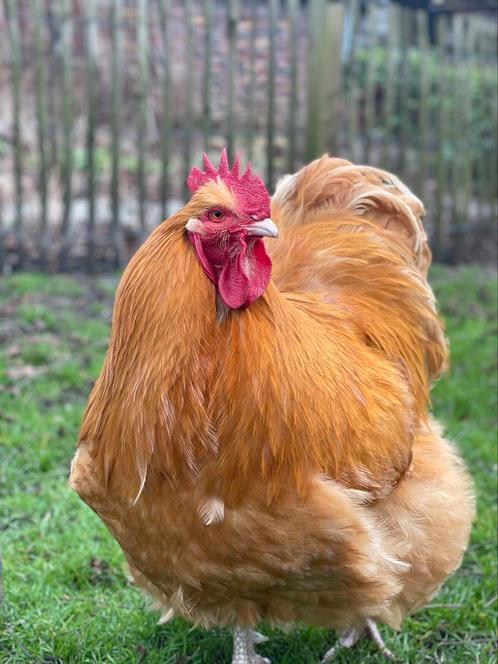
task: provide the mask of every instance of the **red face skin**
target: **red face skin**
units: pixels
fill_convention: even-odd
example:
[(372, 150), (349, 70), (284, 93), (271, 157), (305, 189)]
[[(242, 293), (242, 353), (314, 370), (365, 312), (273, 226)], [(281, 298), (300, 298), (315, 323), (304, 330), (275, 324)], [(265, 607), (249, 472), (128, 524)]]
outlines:
[[(247, 307), (264, 293), (270, 280), (272, 264), (256, 224), (264, 219), (253, 219), (250, 215), (239, 214), (221, 207), (214, 207), (202, 214), (196, 226), (200, 232), (189, 232), (189, 236), (194, 245), (197, 254), (206, 274), (215, 284), (222, 299), (227, 306), (232, 309)], [(259, 234), (252, 234), (255, 230)]]
[(264, 293), (270, 280), (272, 264), (261, 237), (265, 236), (276, 237), (279, 233), (270, 218), (270, 198), (263, 182), (257, 175), (253, 174), (249, 163), (244, 174), (239, 173), (240, 160), (236, 158), (231, 169), (229, 166), (226, 149), (221, 154), (218, 169), (213, 166), (206, 155), (203, 155), (205, 171), (193, 167), (187, 180), (188, 187), (194, 192), (210, 180), (221, 181), (230, 189), (236, 200), (238, 211), (216, 206), (206, 211), (195, 222), (187, 224), (190, 238), (206, 274), (215, 284), (222, 299), (230, 309), (246, 308)]

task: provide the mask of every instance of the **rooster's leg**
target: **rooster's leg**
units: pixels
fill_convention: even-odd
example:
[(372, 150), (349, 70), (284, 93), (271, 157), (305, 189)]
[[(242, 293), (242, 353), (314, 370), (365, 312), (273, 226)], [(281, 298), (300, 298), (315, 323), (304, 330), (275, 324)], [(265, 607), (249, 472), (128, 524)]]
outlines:
[(332, 660), (341, 648), (350, 648), (365, 635), (365, 630), (361, 630), (354, 628), (342, 632), (339, 636), (339, 642), (327, 651), (321, 661), (324, 664)]
[(386, 659), (393, 660), (395, 659), (393, 654), (386, 646), (379, 631), (375, 622), (371, 619), (367, 619), (365, 628), (362, 630), (353, 628), (340, 634), (339, 638), (339, 642), (326, 653), (322, 660), (322, 664), (330, 662), (341, 648), (350, 648), (356, 644), (362, 637), (367, 636), (374, 642)]
[(255, 644), (262, 643), (268, 638), (250, 629), (243, 629), (237, 628), (234, 630), (233, 645), (233, 651), (232, 664), (271, 664), (270, 660), (257, 654), (254, 648)]
[(366, 624), (367, 622), (366, 628), (368, 635), (372, 639), (386, 659), (394, 660), (395, 658), (392, 652), (387, 648), (375, 622), (371, 619), (367, 619)]

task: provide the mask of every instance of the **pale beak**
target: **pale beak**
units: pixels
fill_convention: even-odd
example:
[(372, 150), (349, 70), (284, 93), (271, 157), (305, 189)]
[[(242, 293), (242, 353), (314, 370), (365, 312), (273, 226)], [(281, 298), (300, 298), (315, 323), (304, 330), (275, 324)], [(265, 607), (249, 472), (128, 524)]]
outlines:
[(261, 221), (254, 222), (247, 226), (247, 232), (249, 235), (253, 235), (277, 238), (279, 234), (278, 229), (274, 223), (270, 218), (268, 218)]

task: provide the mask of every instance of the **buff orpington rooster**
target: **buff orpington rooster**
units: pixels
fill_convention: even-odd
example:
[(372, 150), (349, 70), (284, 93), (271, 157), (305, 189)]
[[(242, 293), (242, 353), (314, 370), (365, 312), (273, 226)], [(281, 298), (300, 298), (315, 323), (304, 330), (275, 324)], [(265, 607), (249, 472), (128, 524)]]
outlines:
[(238, 159), (230, 169), (225, 150), (217, 169), (204, 157), (204, 171), (194, 167), (187, 181), (194, 195), (184, 208), (156, 228), (129, 263), (117, 291), (111, 339), (103, 370), (89, 398), (70, 481), (77, 494), (98, 514), (123, 549), (135, 582), (154, 598), (164, 621), (177, 615), (205, 627), (224, 626), (234, 630), (233, 664), (254, 664), (270, 661), (255, 652), (261, 637), (255, 630), (260, 619), (283, 625), (302, 623), (336, 629), (340, 639), (322, 661), (331, 661), (338, 648), (352, 646), (363, 634), (371, 637), (387, 657), (391, 657), (376, 627), (379, 622), (398, 630), (405, 616), (426, 604), (463, 559), (474, 511), (473, 487), (460, 457), (428, 413), (429, 389), (446, 364), (447, 350), (433, 295), (425, 277), (431, 258), (421, 220), (425, 210), (419, 200), (392, 174), (326, 156), (281, 180), (271, 201), (263, 182), (249, 168), (240, 173)]

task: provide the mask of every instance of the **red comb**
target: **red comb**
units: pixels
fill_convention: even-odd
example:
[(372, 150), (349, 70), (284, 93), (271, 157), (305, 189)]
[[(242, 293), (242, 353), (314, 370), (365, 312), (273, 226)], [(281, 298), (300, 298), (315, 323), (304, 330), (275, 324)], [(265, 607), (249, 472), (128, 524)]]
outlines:
[(203, 155), (204, 172), (196, 167), (192, 169), (187, 179), (187, 185), (193, 193), (208, 181), (220, 179), (229, 187), (236, 196), (238, 203), (246, 214), (253, 215), (264, 218), (270, 216), (270, 197), (262, 180), (252, 172), (252, 166), (249, 162), (244, 173), (240, 175), (240, 157), (236, 157), (230, 170), (226, 148), (221, 152), (218, 170), (214, 167), (205, 153)]

